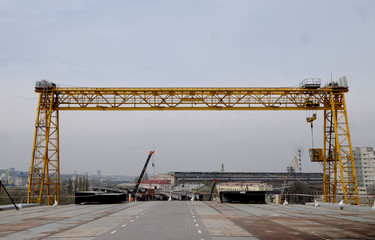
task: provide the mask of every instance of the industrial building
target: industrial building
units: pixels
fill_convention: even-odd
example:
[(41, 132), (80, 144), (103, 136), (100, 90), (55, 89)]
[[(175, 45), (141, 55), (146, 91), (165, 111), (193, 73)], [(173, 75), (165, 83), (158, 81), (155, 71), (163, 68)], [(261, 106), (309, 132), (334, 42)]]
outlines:
[(323, 177), (323, 173), (291, 173), (293, 174), (278, 172), (170, 172), (169, 174), (175, 177), (176, 184), (189, 183), (211, 182), (215, 179), (217, 179), (218, 183), (229, 182), (261, 182), (266, 184), (271, 185), (275, 188), (283, 186), (284, 181), (286, 176), (289, 175), (287, 179), (287, 185), (292, 184), (297, 181), (305, 182), (307, 184), (311, 186), (315, 186), (317, 188), (322, 188)]
[(266, 203), (266, 192), (269, 192), (273, 190), (272, 186), (263, 183), (245, 182), (229, 182), (225, 183), (217, 184), (217, 188), (221, 202), (226, 202), (249, 203)]
[(171, 182), (167, 180), (155, 180), (151, 179), (153, 180), (145, 180), (141, 181), (139, 188), (152, 189), (159, 189), (165, 191), (169, 191), (173, 188), (171, 186)]
[(204, 192), (208, 193), (210, 192), (210, 188), (207, 185), (203, 184), (182, 184), (175, 186), (173, 189), (173, 191), (178, 191), (195, 192)]
[(227, 182), (229, 183), (224, 183), (216, 185), (219, 192), (224, 191), (267, 191), (271, 191), (273, 190), (272, 186), (262, 183), (242, 182), (241, 183), (237, 182)]

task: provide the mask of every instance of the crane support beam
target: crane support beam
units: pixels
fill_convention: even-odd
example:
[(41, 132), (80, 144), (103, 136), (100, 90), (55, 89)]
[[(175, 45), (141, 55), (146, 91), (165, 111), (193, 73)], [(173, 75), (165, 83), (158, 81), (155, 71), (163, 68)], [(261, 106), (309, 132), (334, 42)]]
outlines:
[(324, 136), (324, 161), (323, 165), (324, 171), (324, 177), (323, 184), (325, 196), (325, 202), (336, 202), (337, 191), (343, 192), (343, 198), (346, 203), (351, 202), (358, 204), (359, 203), (358, 194), (358, 189), (356, 177), (355, 167), (348, 121), (345, 101), (345, 97), (343, 93), (330, 94), (331, 110), (325, 111)]
[(39, 100), (37, 118), (35, 125), (35, 134), (31, 166), (30, 170), (28, 190), (28, 203), (37, 203), (41, 204), (45, 191), (48, 205), (53, 205), (55, 200), (59, 203), (60, 197), (60, 181), (59, 158), (59, 121), (58, 110), (56, 110), (56, 100), (54, 92), (45, 92), (40, 93)]
[[(329, 100), (326, 95), (332, 91), (332, 88), (314, 89), (288, 88), (57, 88), (53, 90), (58, 99), (56, 110), (112, 110), (116, 111), (121, 110), (139, 110), (141, 111), (150, 110), (236, 110), (330, 110)], [(342, 89), (342, 91), (347, 91), (347, 89)]]
[(319, 89), (320, 84), (315, 86), (305, 85), (298, 88), (64, 88), (58, 87), (53, 83), (42, 81), (37, 83), (35, 91), (40, 94), (39, 100), (32, 159), (30, 171), (28, 199), (29, 203), (34, 202), (41, 203), (43, 196), (47, 195), (47, 203), (52, 205), (54, 200), (59, 201), (60, 194), (59, 157), (59, 125), (58, 121), (59, 111), (180, 111), (189, 110), (193, 111), (214, 110), (231, 111), (252, 110), (256, 111), (263, 110), (322, 110), (325, 114), (324, 141), (324, 189), (325, 201), (329, 202), (336, 201), (336, 194), (342, 192), (346, 203), (358, 204), (358, 193), (348, 121), (346, 110), (344, 95), (348, 90), (348, 86), (328, 85)]

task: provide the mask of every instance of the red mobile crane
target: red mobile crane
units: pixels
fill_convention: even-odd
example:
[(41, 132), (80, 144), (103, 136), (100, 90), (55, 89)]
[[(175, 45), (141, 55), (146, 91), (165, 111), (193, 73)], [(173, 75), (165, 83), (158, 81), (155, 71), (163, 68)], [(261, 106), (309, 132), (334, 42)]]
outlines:
[(131, 195), (130, 202), (134, 201), (139, 188), (140, 183), (142, 179), (147, 167), (152, 155), (153, 155), (155, 151), (150, 151), (147, 159), (144, 166), (138, 179), (132, 194)]
[(207, 201), (211, 201), (214, 189), (217, 182), (217, 179), (214, 179), (213, 183), (209, 197), (209, 200)]

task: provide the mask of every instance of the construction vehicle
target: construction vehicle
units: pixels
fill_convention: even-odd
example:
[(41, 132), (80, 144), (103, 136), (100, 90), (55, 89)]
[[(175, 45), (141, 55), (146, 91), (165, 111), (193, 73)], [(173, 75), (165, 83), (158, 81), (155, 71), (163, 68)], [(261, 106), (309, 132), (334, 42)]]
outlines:
[(137, 192), (138, 192), (139, 186), (142, 179), (145, 173), (147, 167), (152, 155), (153, 155), (155, 151), (150, 151), (147, 159), (143, 168), (139, 177), (137, 181), (134, 189), (131, 195), (131, 198), (129, 200), (130, 202), (135, 201)]
[(209, 201), (211, 201), (213, 193), (214, 190), (217, 182), (217, 179), (214, 179), (210, 194), (208, 202)]

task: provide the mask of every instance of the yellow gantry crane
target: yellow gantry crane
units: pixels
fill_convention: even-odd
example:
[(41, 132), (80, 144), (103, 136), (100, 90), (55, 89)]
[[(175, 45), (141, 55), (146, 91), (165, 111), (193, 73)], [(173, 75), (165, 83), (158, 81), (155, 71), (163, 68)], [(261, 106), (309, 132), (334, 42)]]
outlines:
[(293, 88), (66, 88), (58, 87), (53, 83), (43, 80), (36, 83), (35, 91), (39, 94), (39, 99), (32, 158), (30, 172), (28, 194), (28, 203), (42, 203), (42, 197), (46, 196), (48, 205), (52, 205), (55, 200), (59, 203), (60, 191), (59, 138), (59, 111), (88, 111), (92, 110), (107, 111), (133, 111), (137, 110), (148, 111), (219, 110), (223, 111), (276, 110), (324, 110), (324, 149), (312, 149), (313, 154), (312, 161), (323, 162), (325, 202), (336, 202), (336, 196), (341, 192), (346, 203), (358, 204), (358, 194), (350, 134), (344, 94), (349, 91), (345, 79), (340, 79), (339, 83), (333, 82), (321, 87), (321, 79), (305, 79), (299, 87)]

